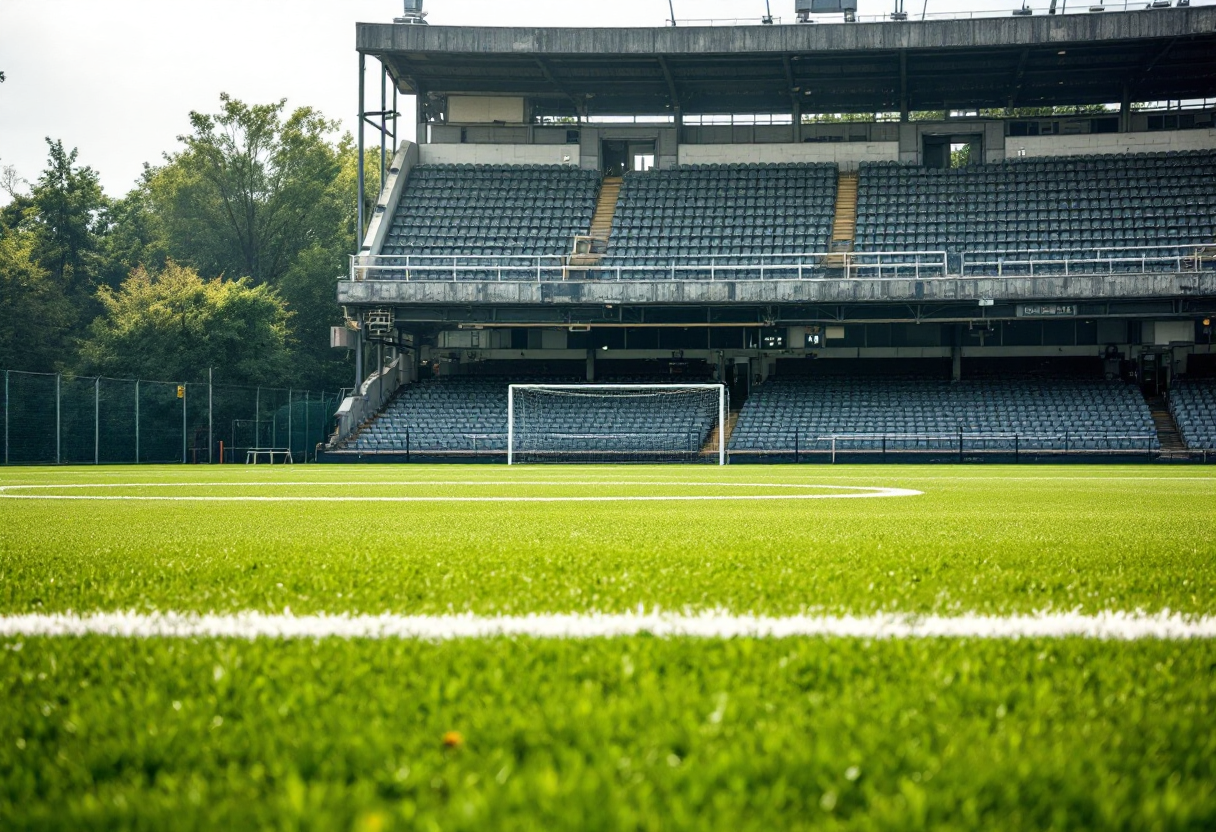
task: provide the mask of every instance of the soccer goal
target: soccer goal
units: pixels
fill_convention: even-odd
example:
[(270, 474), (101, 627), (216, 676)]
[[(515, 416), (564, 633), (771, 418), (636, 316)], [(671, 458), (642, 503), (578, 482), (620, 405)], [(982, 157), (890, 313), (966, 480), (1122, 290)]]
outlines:
[(671, 462), (726, 464), (725, 427), (728, 405), (726, 387), (721, 384), (514, 384), (509, 386), (507, 464), (538, 463)]

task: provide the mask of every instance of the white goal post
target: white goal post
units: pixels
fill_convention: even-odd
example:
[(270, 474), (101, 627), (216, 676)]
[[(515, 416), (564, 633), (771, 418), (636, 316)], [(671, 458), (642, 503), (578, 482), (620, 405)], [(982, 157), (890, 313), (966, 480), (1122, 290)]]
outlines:
[(507, 461), (509, 465), (531, 462), (707, 462), (726, 465), (727, 388), (721, 383), (649, 383), (611, 384), (586, 383), (582, 384), (512, 384), (508, 386), (507, 419)]

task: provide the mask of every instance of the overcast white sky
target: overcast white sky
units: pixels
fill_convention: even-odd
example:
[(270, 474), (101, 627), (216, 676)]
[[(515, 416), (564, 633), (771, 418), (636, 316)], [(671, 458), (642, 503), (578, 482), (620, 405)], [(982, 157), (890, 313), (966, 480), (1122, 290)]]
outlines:
[[(255, 104), (287, 98), (289, 106), (311, 105), (353, 132), (356, 124), (357, 57), (353, 47), (355, 22), (388, 22), (402, 11), (401, 0), (0, 0), (0, 68), (8, 78), (0, 87), (0, 166), (13, 165), (25, 179), (36, 179), (46, 160), (45, 136), (79, 149), (81, 162), (98, 170), (107, 193), (115, 197), (130, 189), (145, 162), (157, 163), (188, 127), (189, 111), (215, 112), (220, 91)], [(615, 0), (601, 4), (577, 0), (426, 0), (432, 25), (617, 26), (662, 26), (669, 16), (667, 0)], [(674, 0), (677, 18), (761, 17), (765, 0)], [(955, 8), (1012, 10), (1021, 0), (927, 0), (930, 14)], [(862, 15), (886, 14), (896, 0), (860, 0)], [(794, 0), (772, 0), (773, 14), (791, 20)], [(906, 0), (908, 13), (918, 17), (926, 0)], [(1036, 9), (1045, 9), (1049, 0), (1029, 0)]]

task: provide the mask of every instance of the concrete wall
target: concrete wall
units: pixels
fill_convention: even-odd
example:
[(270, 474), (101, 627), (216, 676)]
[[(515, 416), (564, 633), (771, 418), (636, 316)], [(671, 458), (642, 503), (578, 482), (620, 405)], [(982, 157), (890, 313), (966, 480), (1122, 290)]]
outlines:
[[(402, 145), (391, 161), (389, 169), (386, 173), (385, 187), (379, 195), (371, 216), (366, 236), (360, 254), (379, 254), (385, 238), (392, 224), (392, 219), (412, 168), (419, 160), (419, 145), (406, 141)], [(369, 191), (374, 187), (374, 183), (367, 183), (366, 187)]]
[(1166, 298), (1216, 298), (1216, 273), (1199, 273), (1127, 275), (1083, 275), (1013, 278), (884, 279), (699, 281), (695, 280), (624, 280), (531, 282), (521, 281), (487, 282), (339, 281), (337, 285), (338, 303), (353, 305), (402, 305), (481, 306), (489, 304), (556, 307), (583, 304), (641, 305), (835, 303), (966, 301), (999, 298), (1006, 303), (1051, 300), (1100, 300)]
[(426, 164), (473, 164), (516, 165), (533, 164), (578, 166), (580, 162), (580, 148), (576, 145), (537, 145), (515, 144), (507, 145), (485, 144), (431, 144), (420, 146), (421, 163)]
[(580, 28), (411, 26), (388, 24), (362, 23), (356, 25), (357, 49), (370, 54), (399, 52), (425, 56), (429, 53), (495, 55), (662, 55), (821, 54), (842, 51), (942, 50), (957, 47), (974, 50), (1018, 44), (1049, 47), (1062, 42), (1118, 41), (1140, 39), (1166, 39), (1211, 34), (1216, 12), (1210, 5), (1145, 14), (1141, 8), (1124, 13), (1012, 16), (1001, 18), (916, 21), (899, 24), (873, 22), (844, 25), (808, 25), (624, 28), (610, 27)]
[(842, 142), (838, 143), (767, 144), (746, 144), (680, 145), (678, 158), (681, 165), (706, 164), (777, 163), (812, 162), (835, 163), (845, 170), (855, 170), (862, 161), (897, 161), (899, 157), (899, 144), (895, 142)]
[(1134, 133), (1063, 136), (1011, 137), (1006, 138), (1006, 154), (1009, 159), (1022, 155), (1029, 157), (1070, 156), (1075, 155), (1137, 153), (1216, 149), (1216, 129), (1169, 131)]
[(454, 124), (487, 124), (492, 123), (521, 124), (525, 122), (525, 102), (524, 97), (471, 96), (453, 95), (448, 98), (448, 122)]

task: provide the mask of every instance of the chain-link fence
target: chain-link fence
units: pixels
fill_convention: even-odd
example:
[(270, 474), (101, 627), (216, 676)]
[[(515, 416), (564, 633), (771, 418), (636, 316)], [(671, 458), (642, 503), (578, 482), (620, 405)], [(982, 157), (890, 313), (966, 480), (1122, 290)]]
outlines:
[(316, 445), (333, 431), (338, 394), (275, 388), (79, 377), (1, 370), (3, 387), (0, 391), (0, 410), (3, 414), (3, 453), (0, 464), (245, 463), (252, 449), (290, 452), (293, 462), (314, 461)]

